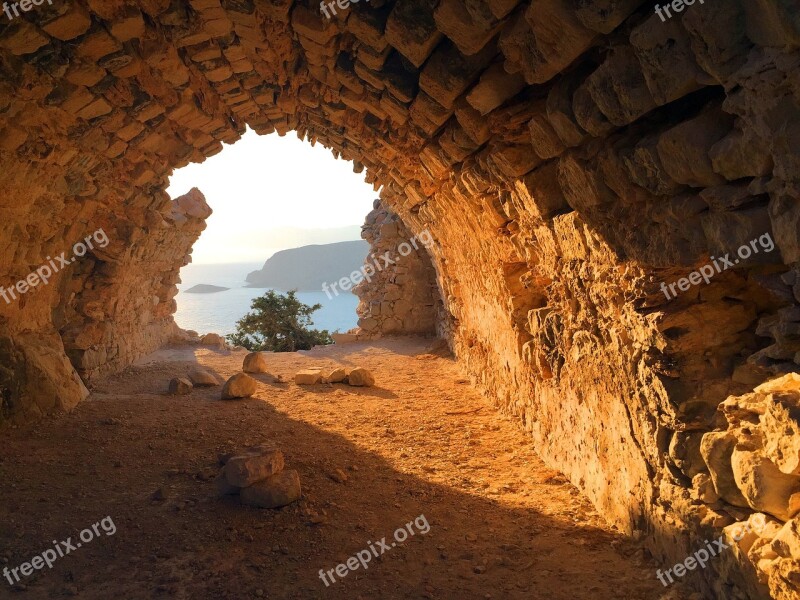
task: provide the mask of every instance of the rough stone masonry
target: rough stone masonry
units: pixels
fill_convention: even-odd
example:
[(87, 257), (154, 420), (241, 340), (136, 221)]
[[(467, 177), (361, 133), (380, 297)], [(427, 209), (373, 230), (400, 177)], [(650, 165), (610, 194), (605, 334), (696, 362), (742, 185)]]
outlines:
[[(756, 469), (771, 471), (776, 455), (730, 431), (732, 417), (719, 406), (800, 365), (800, 146), (800, 15), (795, 0), (728, 0), (697, 4), (664, 22), (641, 0), (372, 0), (325, 19), (316, 2), (284, 0), (72, 0), (45, 5), (0, 25), (0, 274), (3, 285), (19, 280), (85, 232), (103, 228), (112, 242), (63, 269), (51, 284), (0, 308), (0, 413), (5, 421), (26, 419), (75, 406), (95, 376), (123, 367), (178, 333), (172, 318), (178, 273), (210, 213), (199, 191), (172, 202), (164, 190), (170, 170), (215, 154), (250, 127), (263, 134), (292, 132), (351, 161), (381, 193), (382, 203), (412, 235), (427, 229), (437, 240), (427, 258), (436, 274), (435, 318), (461, 363), (501, 410), (516, 416), (547, 463), (567, 474), (613, 523), (648, 540), (662, 562), (673, 565), (709, 536), (762, 510), (755, 498), (785, 496), (791, 485), (759, 490)], [(691, 575), (694, 586), (725, 598), (795, 598), (800, 591), (796, 518), (786, 514), (788, 527), (753, 564), (746, 551)], [(778, 249), (667, 302), (657, 288), (768, 232)], [(796, 416), (791, 402), (778, 412), (794, 427)], [(361, 295), (378, 300), (380, 289)]]

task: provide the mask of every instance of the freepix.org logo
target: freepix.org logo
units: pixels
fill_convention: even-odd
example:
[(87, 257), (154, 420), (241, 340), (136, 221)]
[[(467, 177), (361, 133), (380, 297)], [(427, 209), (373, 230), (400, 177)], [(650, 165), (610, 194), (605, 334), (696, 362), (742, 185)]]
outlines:
[[(44, 0), (22, 0), (19, 2), (14, 2), (10, 4), (7, 2), (3, 2), (3, 11), (9, 20), (10, 21), (17, 17), (21, 17), (18, 8), (22, 10), (22, 12), (28, 12), (35, 6), (39, 6), (44, 3)], [(53, 4), (52, 0), (46, 0), (49, 5)], [(13, 10), (13, 16), (11, 15)]]

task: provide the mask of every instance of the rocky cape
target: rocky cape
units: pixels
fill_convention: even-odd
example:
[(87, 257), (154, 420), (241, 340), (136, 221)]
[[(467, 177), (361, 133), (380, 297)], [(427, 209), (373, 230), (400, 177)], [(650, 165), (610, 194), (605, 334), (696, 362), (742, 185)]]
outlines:
[(305, 291), (321, 291), (323, 283), (331, 283), (349, 275), (361, 267), (369, 251), (369, 244), (363, 240), (356, 240), (320, 245), (311, 245), (279, 251), (267, 260), (262, 268), (247, 275), (248, 287), (267, 287), (284, 291), (292, 290)]

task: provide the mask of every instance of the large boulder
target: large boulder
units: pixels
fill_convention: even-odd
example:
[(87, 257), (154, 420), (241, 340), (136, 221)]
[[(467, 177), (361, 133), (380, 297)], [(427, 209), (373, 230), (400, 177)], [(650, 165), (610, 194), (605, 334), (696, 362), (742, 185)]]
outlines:
[(80, 402), (89, 397), (89, 392), (78, 373), (65, 355), (61, 338), (56, 334), (28, 333), (15, 338), (0, 335), (0, 425), (8, 418), (20, 422), (37, 418), (55, 411), (70, 411)]
[(268, 367), (266, 359), (262, 352), (251, 352), (244, 358), (242, 370), (246, 373), (268, 373)]
[(260, 508), (280, 508), (300, 499), (301, 495), (301, 488), (299, 474), (294, 470), (285, 470), (240, 490), (240, 499), (243, 504)]
[(222, 388), (221, 397), (224, 400), (250, 397), (256, 392), (257, 386), (257, 381), (245, 373), (239, 373), (229, 378)]

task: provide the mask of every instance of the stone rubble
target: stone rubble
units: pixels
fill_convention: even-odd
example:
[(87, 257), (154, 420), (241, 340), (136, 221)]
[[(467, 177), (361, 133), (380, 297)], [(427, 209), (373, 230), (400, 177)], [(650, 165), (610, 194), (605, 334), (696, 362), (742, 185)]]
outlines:
[(366, 369), (359, 367), (348, 368), (344, 367), (320, 368), (311, 368), (302, 370), (296, 373), (294, 380), (297, 385), (314, 385), (322, 383), (332, 384), (335, 383), (341, 383), (356, 387), (372, 387), (375, 383), (375, 379), (371, 372)]
[[(733, 544), (735, 552), (722, 560), (735, 561), (736, 565), (722, 565), (720, 569), (753, 569), (761, 586), (750, 590), (750, 598), (795, 599), (800, 593), (800, 481), (800, 374), (790, 373), (757, 386), (754, 391), (740, 396), (729, 396), (719, 407), (717, 430), (703, 434), (700, 443), (701, 461), (686, 459), (675, 465), (687, 478), (692, 472), (692, 502), (686, 509), (687, 518), (721, 524), (730, 541), (737, 529), (748, 523), (752, 531)], [(672, 453), (686, 457), (696, 453), (689, 448), (696, 444), (696, 436), (685, 438)], [(753, 527), (754, 520), (762, 520), (766, 527)]]
[(298, 500), (302, 496), (299, 474), (294, 470), (284, 470), (284, 457), (281, 451), (268, 445), (263, 445), (249, 448), (241, 452), (220, 456), (222, 467), (214, 483), (219, 496), (238, 495), (242, 504), (259, 508), (280, 508)]

